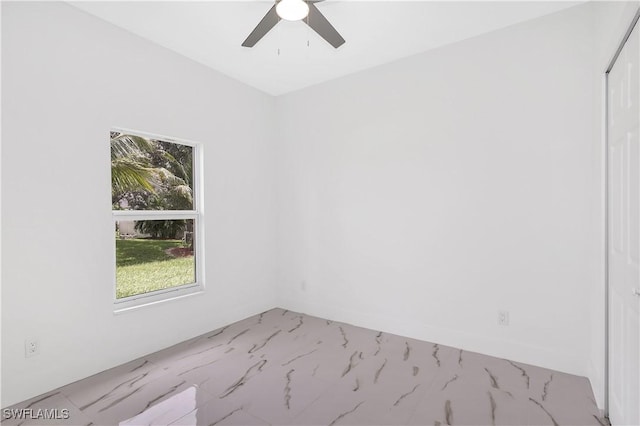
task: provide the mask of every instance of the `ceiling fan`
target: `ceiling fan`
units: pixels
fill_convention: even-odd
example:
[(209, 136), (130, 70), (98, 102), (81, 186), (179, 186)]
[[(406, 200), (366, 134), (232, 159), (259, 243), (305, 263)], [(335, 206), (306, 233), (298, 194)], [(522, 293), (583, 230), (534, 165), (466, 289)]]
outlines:
[(275, 3), (241, 45), (245, 47), (252, 47), (268, 33), (281, 19), (293, 21), (302, 20), (311, 28), (336, 49), (346, 42), (343, 38), (314, 4), (324, 0), (276, 0)]

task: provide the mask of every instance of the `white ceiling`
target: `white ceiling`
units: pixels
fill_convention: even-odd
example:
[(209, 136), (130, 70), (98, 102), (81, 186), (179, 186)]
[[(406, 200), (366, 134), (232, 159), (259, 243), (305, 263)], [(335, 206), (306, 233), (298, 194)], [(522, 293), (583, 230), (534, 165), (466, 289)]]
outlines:
[(240, 47), (242, 42), (271, 7), (272, 1), (236, 1), (177, 1), (71, 2), (74, 6), (256, 88), (273, 95), (279, 95), (458, 41), (564, 9), (583, 2), (545, 1), (460, 2), (456, 1), (347, 1), (329, 0), (315, 4), (347, 41), (337, 51), (301, 22), (282, 21), (253, 48)]

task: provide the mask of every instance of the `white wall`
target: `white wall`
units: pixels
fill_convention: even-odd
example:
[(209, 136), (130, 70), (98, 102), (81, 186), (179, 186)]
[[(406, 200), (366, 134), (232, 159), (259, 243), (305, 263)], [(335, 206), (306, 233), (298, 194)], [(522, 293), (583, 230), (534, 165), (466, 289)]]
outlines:
[[(275, 306), (275, 227), (273, 127), (274, 99), (62, 3), (2, 3), (2, 246), (2, 403), (3, 407)], [(205, 155), (206, 247), (206, 293), (120, 315), (113, 315), (112, 290), (114, 269), (113, 234), (110, 199), (110, 178), (108, 133), (112, 125), (203, 142)], [(24, 339), (30, 335), (40, 339), (41, 355), (25, 359)], [(71, 222), (75, 232), (67, 232)]]
[(601, 188), (601, 196), (598, 202), (598, 207), (590, 210), (593, 216), (594, 226), (598, 226), (601, 231), (598, 236), (598, 245), (600, 256), (597, 273), (602, 278), (589, 288), (590, 317), (590, 363), (588, 373), (599, 406), (604, 407), (605, 369), (605, 336), (604, 309), (605, 305), (604, 266), (604, 181), (605, 141), (604, 112), (606, 96), (604, 84), (604, 74), (610, 62), (640, 5), (639, 1), (619, 2), (593, 2), (595, 40), (594, 63), (594, 92), (596, 96), (594, 104), (595, 118), (593, 122), (594, 143), (599, 151), (598, 161), (594, 163), (593, 167), (599, 174), (593, 185)]
[[(593, 168), (600, 154), (592, 133), (594, 90), (592, 9), (588, 4), (277, 98), (277, 109), (280, 122), (279, 173), (279, 298), (283, 307), (582, 375), (588, 373), (590, 320), (588, 290), (602, 282), (597, 272), (601, 256), (597, 247), (600, 230), (589, 211), (599, 203), (598, 170)], [(497, 326), (497, 310), (510, 311), (510, 327)]]

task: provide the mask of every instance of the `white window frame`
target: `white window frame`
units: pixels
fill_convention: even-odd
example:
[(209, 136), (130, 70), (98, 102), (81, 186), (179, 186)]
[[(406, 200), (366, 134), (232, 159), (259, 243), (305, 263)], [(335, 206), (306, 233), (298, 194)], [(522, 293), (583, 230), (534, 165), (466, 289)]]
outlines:
[(116, 271), (116, 238), (113, 239), (113, 251), (114, 255), (113, 268), (113, 301), (114, 313), (120, 313), (136, 309), (141, 307), (178, 299), (192, 295), (203, 293), (205, 288), (204, 283), (204, 216), (203, 165), (202, 144), (197, 142), (134, 130), (112, 127), (111, 131), (193, 147), (193, 210), (112, 210), (112, 229), (115, 229), (116, 222), (123, 221), (158, 220), (181, 220), (190, 219), (194, 221), (195, 252), (194, 254), (196, 282), (118, 299), (116, 291), (117, 282)]

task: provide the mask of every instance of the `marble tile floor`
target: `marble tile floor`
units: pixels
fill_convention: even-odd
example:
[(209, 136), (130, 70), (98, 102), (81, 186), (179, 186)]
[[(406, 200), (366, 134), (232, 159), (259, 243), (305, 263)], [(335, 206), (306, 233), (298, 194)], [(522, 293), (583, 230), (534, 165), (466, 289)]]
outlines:
[(604, 425), (586, 378), (381, 332), (361, 328), (280, 309), (273, 309), (104, 372), (8, 408), (29, 409), (37, 418), (38, 409), (68, 409), (69, 419), (2, 420), (2, 425), (58, 424), (67, 425), (412, 425)]

